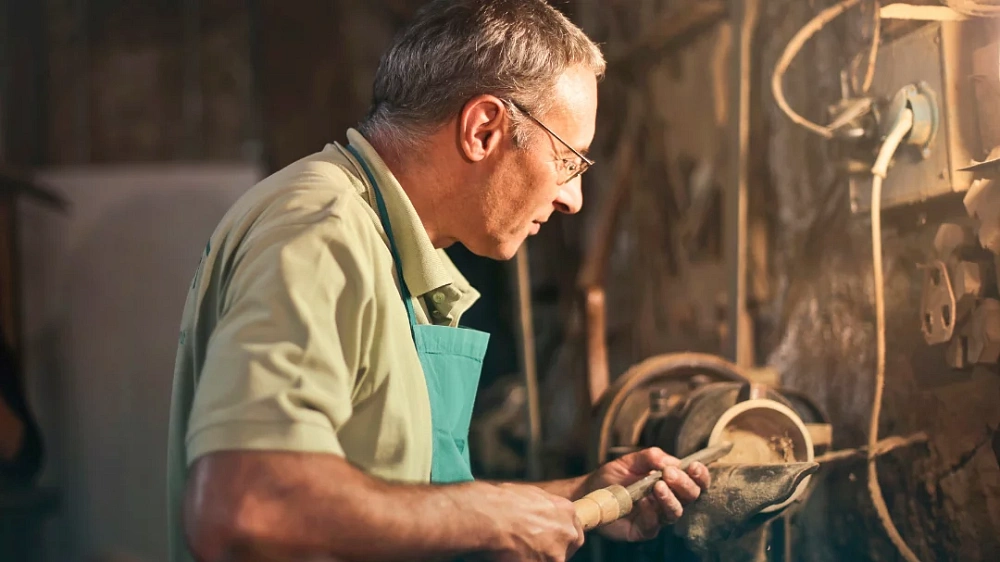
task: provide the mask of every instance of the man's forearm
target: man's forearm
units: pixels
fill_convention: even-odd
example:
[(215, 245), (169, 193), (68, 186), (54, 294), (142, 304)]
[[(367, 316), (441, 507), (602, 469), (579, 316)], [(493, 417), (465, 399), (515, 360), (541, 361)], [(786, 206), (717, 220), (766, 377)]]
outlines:
[(257, 560), (267, 556), (280, 559), (310, 556), (391, 561), (445, 559), (498, 546), (498, 526), (487, 511), (492, 495), (500, 492), (493, 486), (482, 482), (449, 486), (393, 485), (368, 476), (336, 456), (320, 455), (223, 453), (214, 455), (193, 469), (186, 510), (189, 543), (200, 560)]

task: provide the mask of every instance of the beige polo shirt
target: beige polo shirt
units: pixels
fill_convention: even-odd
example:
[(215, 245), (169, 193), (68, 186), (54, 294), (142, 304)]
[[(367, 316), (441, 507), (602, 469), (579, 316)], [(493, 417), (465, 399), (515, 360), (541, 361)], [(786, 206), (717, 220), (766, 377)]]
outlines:
[[(172, 562), (188, 561), (180, 519), (187, 469), (196, 459), (208, 453), (225, 450), (274, 450), (336, 454), (378, 477), (396, 481), (429, 482), (432, 450), (430, 408), (424, 378), (411, 336), (385, 232), (380, 223), (372, 189), (361, 167), (344, 147), (334, 143), (268, 177), (246, 192), (226, 214), (207, 243), (189, 291), (183, 315), (174, 376), (168, 443), (168, 484)], [(348, 130), (348, 140), (366, 159), (383, 194), (419, 322), (457, 326), (461, 316), (479, 297), (442, 250), (435, 250), (405, 192), (375, 151), (357, 131)]]

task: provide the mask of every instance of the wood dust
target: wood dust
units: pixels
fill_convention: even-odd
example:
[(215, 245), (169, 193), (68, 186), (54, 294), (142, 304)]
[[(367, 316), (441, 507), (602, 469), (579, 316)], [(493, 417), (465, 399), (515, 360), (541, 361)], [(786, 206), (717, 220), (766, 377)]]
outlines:
[(724, 429), (721, 440), (733, 442), (733, 450), (719, 462), (733, 463), (767, 464), (795, 462), (793, 439), (787, 436), (763, 436), (744, 429), (734, 427)]

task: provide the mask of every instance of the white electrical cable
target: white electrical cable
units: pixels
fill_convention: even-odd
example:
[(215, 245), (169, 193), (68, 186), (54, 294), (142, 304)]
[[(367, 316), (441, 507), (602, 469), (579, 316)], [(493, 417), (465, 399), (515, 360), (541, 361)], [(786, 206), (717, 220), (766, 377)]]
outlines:
[[(850, 64), (850, 76), (851, 90), (854, 94), (863, 96), (868, 94), (874, 79), (877, 58), (881, 37), (882, 8), (880, 8), (879, 0), (871, 0), (873, 16), (871, 45), (867, 53), (867, 65), (863, 82), (859, 85), (857, 71), (862, 59), (860, 51)], [(832, 130), (837, 129), (832, 122), (827, 127)]]
[(880, 5), (878, 0), (873, 0), (873, 4), (872, 8), (873, 12), (872, 44), (869, 50), (866, 72), (864, 80), (858, 93), (862, 95), (867, 95), (873, 82), (874, 77), (878, 51), (881, 38), (881, 14)]
[(915, 5), (903, 3), (893, 3), (881, 7), (880, 14), (881, 19), (896, 20), (925, 21), (938, 22), (962, 22), (970, 17), (948, 6), (924, 5)]
[(871, 172), (873, 176), (871, 195), (871, 231), (873, 250), (873, 266), (876, 324), (876, 363), (875, 384), (868, 440), (867, 459), (868, 487), (872, 502), (887, 534), (902, 556), (908, 562), (920, 562), (900, 535), (892, 520), (882, 494), (878, 479), (876, 461), (879, 420), (884, 387), (885, 373), (886, 338), (881, 222), (881, 201), (882, 183), (887, 174), (889, 165), (897, 149), (912, 127), (913, 121), (913, 111), (905, 107), (900, 113), (892, 129), (882, 144)]
[(795, 123), (825, 138), (833, 138), (833, 133), (831, 129), (808, 120), (791, 109), (784, 95), (782, 80), (787, 69), (806, 41), (831, 21), (839, 16), (844, 12), (858, 4), (861, 0), (843, 0), (837, 4), (822, 11), (795, 34), (780, 57), (772, 76), (772, 93), (779, 108)]

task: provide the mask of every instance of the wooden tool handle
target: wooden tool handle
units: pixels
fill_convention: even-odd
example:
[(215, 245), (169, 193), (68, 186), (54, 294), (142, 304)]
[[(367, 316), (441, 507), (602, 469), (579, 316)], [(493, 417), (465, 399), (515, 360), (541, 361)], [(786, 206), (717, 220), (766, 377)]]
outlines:
[(625, 487), (618, 485), (612, 485), (594, 491), (574, 502), (577, 517), (580, 521), (585, 531), (616, 520), (631, 512), (633, 501)]

